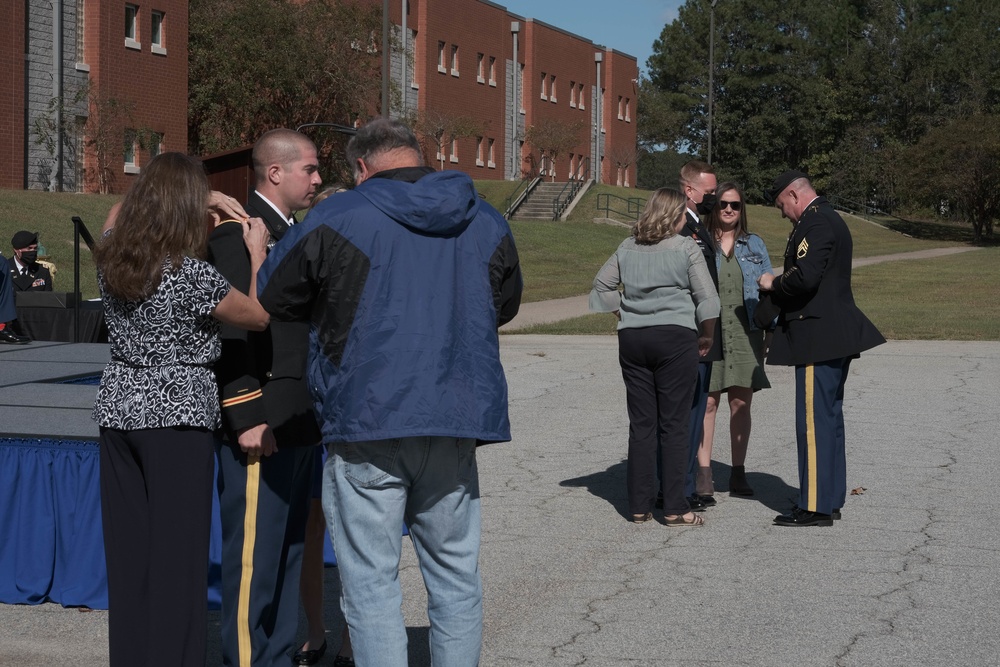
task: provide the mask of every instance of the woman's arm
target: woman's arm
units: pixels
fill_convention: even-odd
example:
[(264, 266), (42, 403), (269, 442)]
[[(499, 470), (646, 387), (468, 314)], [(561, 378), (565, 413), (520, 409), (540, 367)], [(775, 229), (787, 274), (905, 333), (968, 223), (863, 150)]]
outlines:
[(619, 290), (620, 280), (620, 270), (618, 261), (617, 251), (607, 261), (599, 271), (593, 282), (593, 288), (589, 297), (589, 310), (593, 312), (612, 312), (617, 314), (620, 308), (621, 300), (621, 294)]
[(267, 244), (269, 233), (260, 218), (252, 218), (242, 223), (244, 242), (249, 253), (251, 266), (250, 277), (249, 296), (242, 294), (238, 289), (232, 289), (213, 311), (213, 316), (227, 324), (255, 331), (265, 330), (269, 323), (269, 315), (257, 300), (256, 275), (266, 256)]

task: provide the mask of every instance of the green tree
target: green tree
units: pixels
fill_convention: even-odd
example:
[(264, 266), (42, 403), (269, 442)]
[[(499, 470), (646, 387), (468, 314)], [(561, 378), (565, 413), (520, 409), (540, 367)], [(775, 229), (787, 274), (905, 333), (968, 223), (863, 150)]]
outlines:
[[(376, 114), (380, 103), (380, 64), (381, 6), (334, 0), (312, 0), (303, 3), (290, 0), (191, 0), (189, 43), (189, 142), (192, 153), (213, 153), (253, 143), (264, 131), (278, 127), (294, 128), (305, 123), (328, 122), (348, 125)], [(322, 161), (329, 162), (341, 150), (342, 138), (332, 133), (318, 132), (311, 135), (317, 143)]]
[(956, 216), (972, 224), (975, 241), (979, 242), (993, 235), (994, 221), (1000, 217), (1000, 188), (996, 187), (1000, 179), (1000, 117), (993, 115), (978, 115), (954, 120), (931, 130), (915, 144), (904, 151), (901, 162), (906, 166), (900, 170), (900, 190), (909, 201), (929, 207), (940, 213)]

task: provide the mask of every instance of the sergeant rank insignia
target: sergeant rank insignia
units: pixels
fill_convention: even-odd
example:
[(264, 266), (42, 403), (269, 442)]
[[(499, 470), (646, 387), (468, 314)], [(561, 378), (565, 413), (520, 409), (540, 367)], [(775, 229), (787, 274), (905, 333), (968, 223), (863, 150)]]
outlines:
[(805, 257), (808, 251), (808, 243), (806, 239), (803, 239), (798, 246), (796, 255), (799, 260)]

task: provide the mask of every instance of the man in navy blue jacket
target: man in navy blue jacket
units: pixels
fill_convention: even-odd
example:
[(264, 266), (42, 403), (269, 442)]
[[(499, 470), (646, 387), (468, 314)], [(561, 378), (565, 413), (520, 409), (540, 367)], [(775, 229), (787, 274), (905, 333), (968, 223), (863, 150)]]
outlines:
[(505, 219), (477, 195), (470, 177), (455, 171), (438, 172), (424, 166), (418, 142), (410, 129), (400, 122), (378, 118), (360, 129), (347, 148), (357, 188), (325, 199), (273, 249), (258, 278), (260, 300), (275, 320), (311, 320), (309, 376), (330, 454), (324, 473), (323, 502), (340, 568), (345, 612), (358, 665), (407, 666), (407, 652), (398, 573), (401, 545), (400, 524), (407, 523), (427, 589), (431, 652), (436, 664), (478, 665), (482, 635), (482, 592), (479, 574), (480, 518), (476, 444), (510, 440), (506, 382), (500, 360), (497, 327), (513, 318), (519, 307), (522, 283), (515, 243)]

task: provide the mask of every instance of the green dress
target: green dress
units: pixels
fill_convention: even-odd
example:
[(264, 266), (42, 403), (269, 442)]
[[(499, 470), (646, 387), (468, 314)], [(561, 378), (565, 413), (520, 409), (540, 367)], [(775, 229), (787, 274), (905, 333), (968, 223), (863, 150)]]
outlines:
[(720, 254), (720, 264), (718, 273), (721, 314), (723, 360), (713, 362), (709, 387), (709, 392), (724, 391), (730, 387), (748, 387), (756, 390), (770, 387), (763, 366), (763, 330), (750, 330), (748, 318), (743, 299), (743, 273), (735, 256)]

